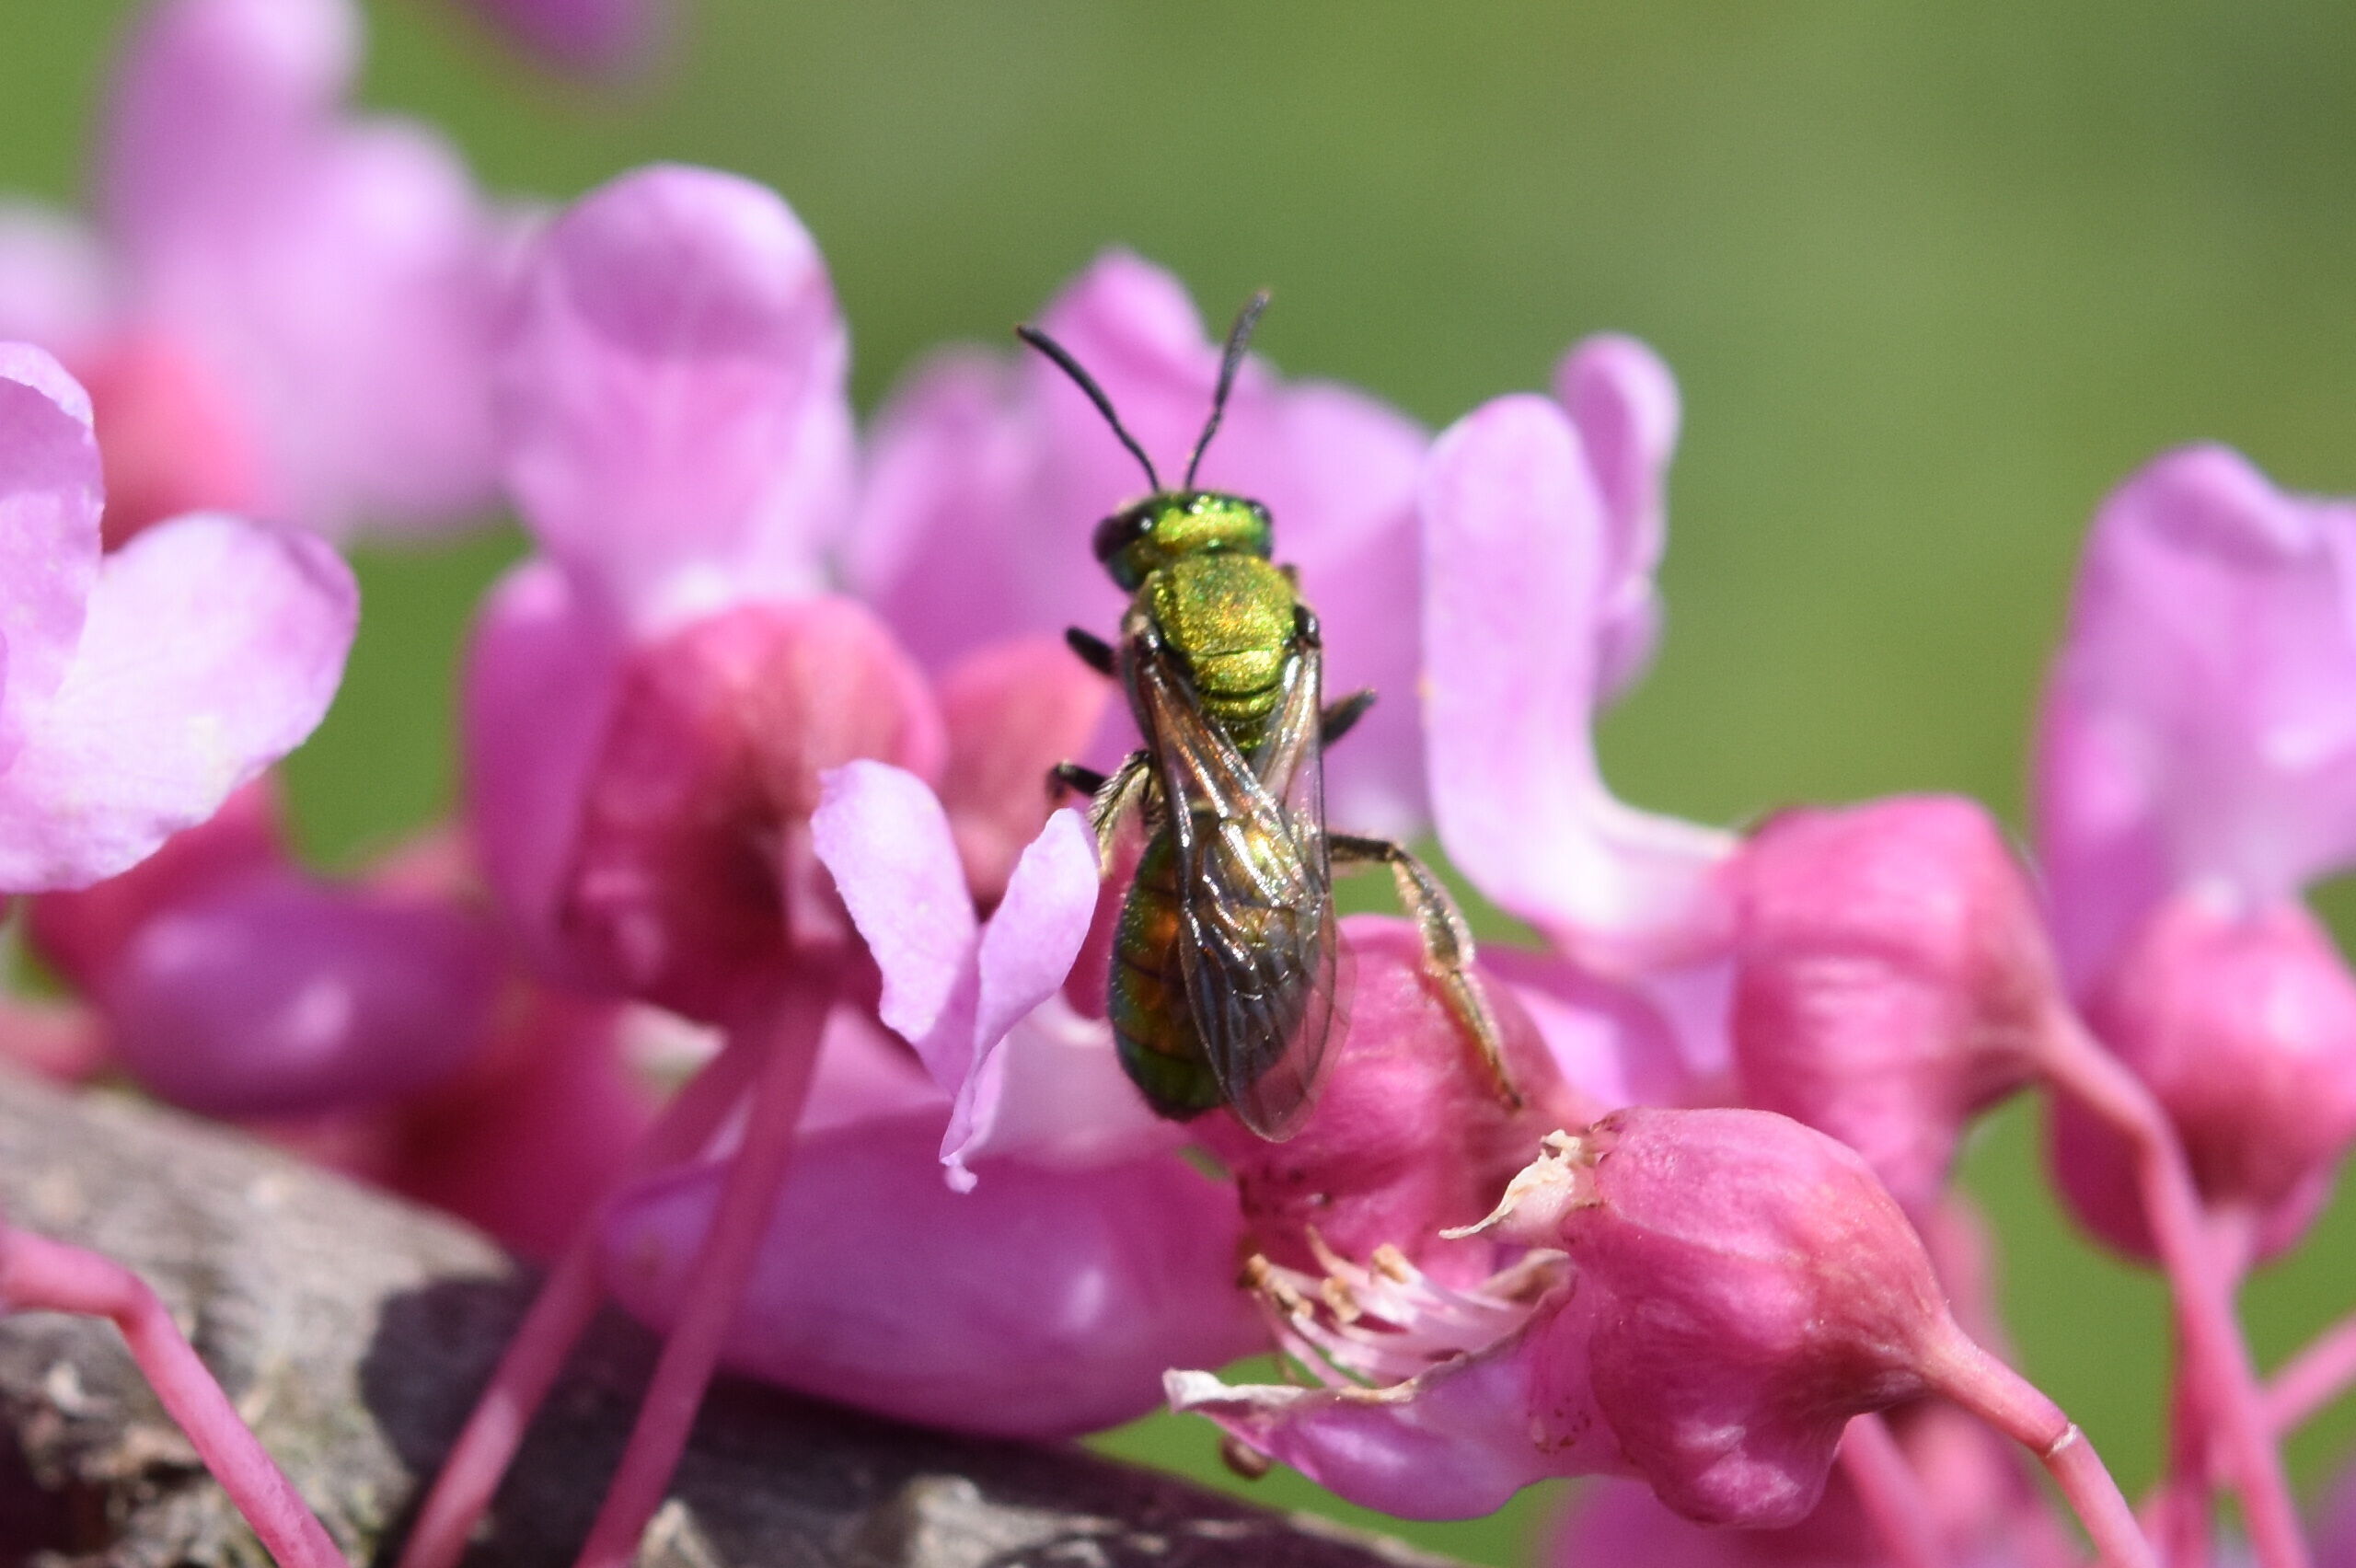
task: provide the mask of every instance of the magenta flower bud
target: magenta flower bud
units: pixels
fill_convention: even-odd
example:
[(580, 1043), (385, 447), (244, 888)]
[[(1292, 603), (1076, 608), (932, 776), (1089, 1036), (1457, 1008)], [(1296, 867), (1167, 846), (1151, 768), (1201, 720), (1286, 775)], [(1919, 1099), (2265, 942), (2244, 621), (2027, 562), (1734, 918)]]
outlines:
[(1857, 1149), (1901, 1203), (1915, 1210), (1934, 1200), (1946, 1180), (1965, 1120), (2027, 1078), (2043, 1019), (2058, 1001), (2058, 981), (2033, 895), (1996, 825), (1978, 804), (1957, 797), (1903, 797), (1844, 810), (1798, 810), (1771, 817), (1747, 843), (1737, 864), (1740, 929), (1731, 1032), (1745, 1101), (1807, 1123)]
[(922, 675), (872, 614), (849, 599), (826, 598), (745, 605), (702, 619), (626, 656), (610, 723), (584, 793), (562, 923), (572, 946), (607, 985), (701, 1020), (721, 1020), (768, 985), (795, 921), (829, 918), (836, 903), (827, 880), (796, 842), (819, 800), (819, 773), (856, 758), (879, 758), (930, 775), (939, 770), (943, 745), (939, 719)]
[(1927, 1392), (1927, 1369), (1958, 1336), (1919, 1237), (1862, 1158), (1849, 1147), (1779, 1115), (1746, 1109), (1679, 1111), (1630, 1108), (1609, 1116), (1518, 1178), (1499, 1213), (1501, 1235), (1568, 1251), (1581, 1288), (1609, 1293), (1621, 1306), (1600, 1313), (1588, 1355), (1595, 1398), (1629, 1462), (1675, 1510), (1703, 1522), (1756, 1526), (1793, 1524), (1815, 1507), (1847, 1419)]
[(1391, 1243), (1444, 1285), (1473, 1286), (1495, 1271), (1496, 1248), (1486, 1238), (1441, 1239), (1440, 1231), (1476, 1223), (1541, 1137), (1556, 1126), (1585, 1124), (1600, 1110), (1565, 1084), (1535, 1026), (1507, 988), (1489, 986), (1522, 1108), (1508, 1106), (1426, 974), (1415, 928), (1403, 920), (1358, 916), (1345, 922), (1345, 940), (1355, 966), (1349, 1025), (1314, 1112), (1303, 1130), (1284, 1144), (1268, 1143), (1223, 1114), (1200, 1123), (1201, 1134), (1234, 1176), (1253, 1246), (1274, 1262), (1302, 1271), (1317, 1267), (1309, 1232), (1342, 1257), (1362, 1262)]
[[(2330, 939), (2304, 906), (2287, 903), (2238, 914), (2194, 893), (2170, 899), (2140, 929), (2089, 1004), (2087, 1020), (2098, 1035), (2151, 1089), (2181, 1136), (2195, 1182), (2209, 1207), (2250, 1216), (2257, 1255), (2271, 1255), (2296, 1242), (2327, 1194), (2333, 1175), (2356, 1132), (2356, 985)], [(2056, 1171), (2077, 1213), (2100, 1237), (2131, 1254), (2149, 1257), (2154, 1251), (2120, 1141), (2080, 1110), (2067, 1106), (2055, 1122)]]
[[(1988, 1409), (2006, 1378), (1954, 1325), (1920, 1239), (1859, 1154), (1821, 1133), (1766, 1111), (1633, 1109), (1614, 1113), (1579, 1135), (1555, 1134), (1480, 1228), (1534, 1251), (1476, 1292), (1440, 1287), (1392, 1253), (1360, 1268), (1327, 1256), (1327, 1281), (1300, 1281), (1264, 1264), (1259, 1282), (1290, 1351), (1329, 1388), (1227, 1389), (1205, 1373), (1172, 1373), (1172, 1405), (1209, 1414), (1239, 1439), (1367, 1505), (1427, 1518), (1485, 1512), (1539, 1476), (1633, 1472), (1679, 1514), (1710, 1524), (1789, 1526), (1816, 1506), (1847, 1421), (1936, 1389)], [(2058, 1447), (2066, 1422), (2038, 1404), (2037, 1441)]]

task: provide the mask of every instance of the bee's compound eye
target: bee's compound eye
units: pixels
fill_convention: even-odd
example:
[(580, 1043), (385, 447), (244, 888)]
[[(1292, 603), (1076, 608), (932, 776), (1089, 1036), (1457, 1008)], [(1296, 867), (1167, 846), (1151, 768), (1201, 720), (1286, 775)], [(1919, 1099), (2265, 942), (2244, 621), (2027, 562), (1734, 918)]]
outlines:
[(1108, 516), (1101, 521), (1094, 531), (1092, 546), (1094, 555), (1101, 563), (1110, 563), (1115, 556), (1148, 536), (1152, 529), (1153, 513), (1148, 508), (1139, 506)]

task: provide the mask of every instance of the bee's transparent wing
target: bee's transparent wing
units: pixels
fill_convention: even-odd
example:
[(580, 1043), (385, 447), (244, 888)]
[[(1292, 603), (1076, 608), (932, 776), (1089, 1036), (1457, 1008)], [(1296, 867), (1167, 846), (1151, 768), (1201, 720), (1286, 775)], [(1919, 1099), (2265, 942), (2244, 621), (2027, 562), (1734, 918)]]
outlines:
[(1299, 650), (1287, 669), (1285, 697), (1265, 742), (1249, 760), (1204, 715), (1186, 677), (1157, 646), (1136, 651), (1135, 685), (1155, 756), (1179, 863), (1181, 924), (1178, 957), (1191, 1020), (1226, 1099), (1245, 1124), (1265, 1137), (1280, 1140), (1297, 1131), (1315, 1099), (1337, 1014), (1338, 945), (1322, 808), (1319, 714), (1322, 655), (1313, 644)]

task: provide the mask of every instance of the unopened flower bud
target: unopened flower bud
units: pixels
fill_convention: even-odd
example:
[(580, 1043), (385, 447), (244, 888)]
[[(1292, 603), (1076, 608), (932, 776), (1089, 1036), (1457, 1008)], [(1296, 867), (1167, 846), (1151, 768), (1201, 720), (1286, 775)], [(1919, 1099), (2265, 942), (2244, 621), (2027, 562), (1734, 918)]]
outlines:
[(2034, 900), (1997, 826), (1976, 803), (1952, 797), (1903, 797), (1843, 810), (1794, 810), (1770, 819), (1747, 843), (1738, 863), (1741, 919), (1732, 1037), (1746, 1101), (1826, 1131), (1860, 1152), (1902, 1204), (1920, 1210), (1944, 1185), (1965, 1120), (2028, 1077), (2041, 1021), (2056, 1002), (2058, 981)]
[[(2240, 914), (2193, 893), (2168, 901), (2140, 928), (2087, 1008), (2090, 1027), (2147, 1084), (2178, 1131), (2195, 1182), (2210, 1207), (2244, 1213), (2256, 1220), (2253, 1246), (2263, 1256), (2295, 1242), (2322, 1203), (2339, 1159), (2356, 1135), (2356, 984), (2329, 938), (2303, 906), (2287, 903)], [(2121, 1143), (2081, 1111), (2066, 1108), (2056, 1123), (2056, 1162), (2062, 1187), (2084, 1221), (2113, 1245), (2145, 1257), (2153, 1251)]]

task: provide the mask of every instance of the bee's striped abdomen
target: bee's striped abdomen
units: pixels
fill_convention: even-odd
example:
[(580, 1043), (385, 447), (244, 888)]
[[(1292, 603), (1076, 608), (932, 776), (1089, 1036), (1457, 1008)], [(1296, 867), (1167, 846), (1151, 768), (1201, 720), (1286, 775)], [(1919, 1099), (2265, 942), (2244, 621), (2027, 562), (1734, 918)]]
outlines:
[(1168, 833), (1157, 834), (1147, 847), (1125, 902), (1114, 941), (1108, 995), (1108, 1014), (1123, 1066), (1161, 1115), (1186, 1118), (1218, 1107), (1224, 1099), (1188, 1017), (1179, 956), (1181, 916), (1176, 848)]

